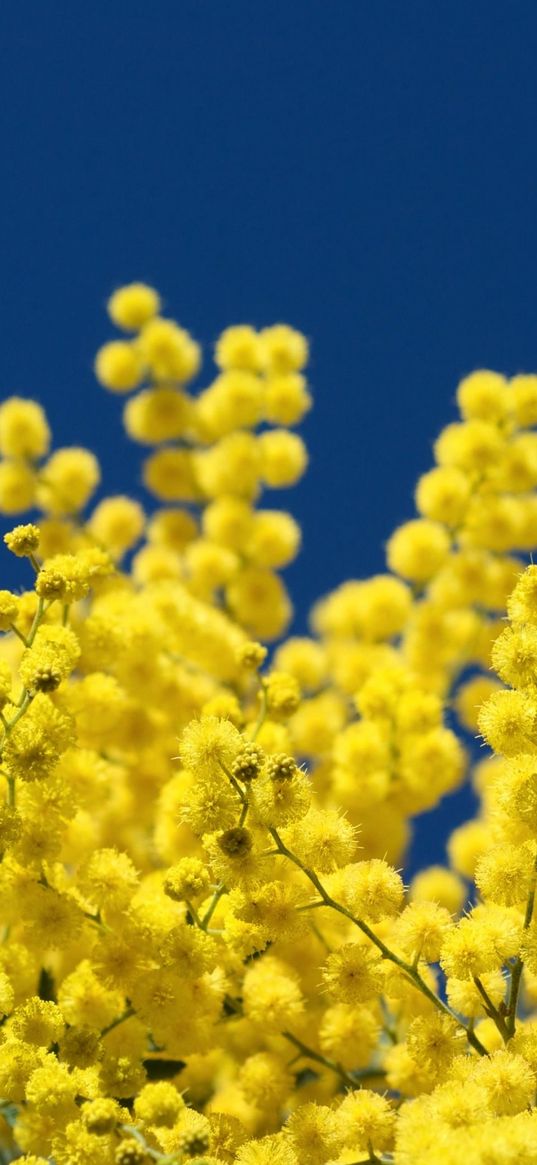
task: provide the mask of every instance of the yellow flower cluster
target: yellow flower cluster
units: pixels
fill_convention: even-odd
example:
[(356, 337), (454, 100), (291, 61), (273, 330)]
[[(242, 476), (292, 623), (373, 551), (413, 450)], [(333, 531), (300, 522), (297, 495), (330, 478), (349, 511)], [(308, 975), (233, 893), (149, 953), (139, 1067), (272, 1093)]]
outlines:
[[(189, 333), (163, 314), (157, 291), (138, 283), (115, 291), (108, 312), (125, 337), (108, 341), (96, 356), (96, 374), (103, 387), (129, 395), (123, 415), (128, 435), (151, 449), (143, 467), (149, 511), (126, 495), (90, 502), (99, 480), (98, 461), (86, 449), (50, 449), (50, 428), (39, 404), (13, 397), (0, 404), (0, 512), (27, 516), (3, 538), (27, 589), (0, 591), (0, 1160), (39, 1165), (457, 1165), (534, 1165), (537, 1156), (537, 933), (534, 915), (537, 849), (537, 567), (525, 565), (537, 542), (537, 377), (474, 372), (457, 389), (461, 420), (443, 430), (435, 446), (436, 465), (417, 482), (417, 516), (397, 529), (387, 544), (387, 573), (346, 583), (316, 604), (310, 636), (284, 638), (292, 607), (280, 572), (298, 552), (301, 532), (290, 514), (259, 506), (263, 491), (292, 485), (307, 467), (306, 448), (293, 429), (309, 408), (307, 339), (288, 326), (227, 328), (215, 346), (216, 377), (199, 389), (200, 349)], [(477, 732), (493, 751), (472, 774), (480, 812), (450, 836), (447, 864), (424, 869), (406, 886), (400, 873), (413, 820), (465, 780)]]

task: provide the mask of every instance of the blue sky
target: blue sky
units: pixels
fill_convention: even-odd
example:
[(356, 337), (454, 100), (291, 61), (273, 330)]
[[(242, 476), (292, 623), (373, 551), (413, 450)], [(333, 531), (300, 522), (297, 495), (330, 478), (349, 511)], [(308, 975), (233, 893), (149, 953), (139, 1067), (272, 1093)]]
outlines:
[(103, 306), (113, 286), (138, 277), (157, 284), (171, 312), (206, 345), (231, 322), (266, 324), (283, 319), (304, 330), (312, 340), (311, 377), (317, 404), (306, 425), (311, 454), (311, 472), (289, 501), (304, 526), (304, 552), (289, 574), (302, 625), (310, 602), (344, 578), (363, 576), (383, 568), (383, 543), (396, 523), (412, 515), (413, 482), (431, 463), (431, 441), (452, 414), (457, 379), (478, 365), (513, 373), (537, 369), (536, 288), (537, 222), (536, 205), (537, 9), (534, 2), (339, 0), (163, 0), (123, 3), (5, 2), (0, 13), (2, 138), (0, 319), (3, 333), (0, 392), (35, 396), (46, 404), (58, 441), (98, 445), (110, 493), (130, 486), (138, 461), (122, 437), (119, 402), (96, 388), (91, 370), (94, 350), (109, 334)]

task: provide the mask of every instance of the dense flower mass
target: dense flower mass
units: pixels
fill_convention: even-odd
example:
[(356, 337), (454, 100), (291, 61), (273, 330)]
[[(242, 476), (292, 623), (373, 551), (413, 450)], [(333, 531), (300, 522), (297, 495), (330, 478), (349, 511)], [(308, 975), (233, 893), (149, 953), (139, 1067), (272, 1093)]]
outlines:
[[(102, 386), (126, 397), (123, 422), (130, 437), (143, 446), (147, 506), (125, 494), (91, 501), (101, 479), (98, 459), (85, 448), (50, 449), (51, 431), (40, 404), (14, 396), (0, 404), (0, 511), (11, 519), (4, 550), (20, 559), (22, 590), (0, 590), (0, 857), (0, 1160), (43, 1165), (457, 1165), (533, 1165), (537, 1159), (537, 921), (534, 915), (537, 856), (537, 566), (527, 564), (537, 545), (537, 376), (474, 372), (458, 388), (459, 419), (439, 434), (434, 467), (417, 482), (416, 513), (388, 539), (386, 574), (345, 582), (313, 609), (310, 637), (287, 636), (293, 606), (280, 573), (298, 554), (301, 532), (292, 515), (261, 503), (264, 492), (293, 485), (307, 469), (307, 449), (295, 429), (309, 408), (307, 339), (287, 325), (228, 327), (215, 344), (216, 374), (200, 389), (201, 350), (192, 336), (162, 313), (157, 291), (134, 283), (113, 293), (108, 314), (122, 333), (99, 349), (94, 368)], [(413, 817), (432, 807), (471, 776), (480, 810), (449, 838), (448, 863), (423, 869), (407, 886), (401, 875)], [(474, 738), (489, 749), (474, 765)]]

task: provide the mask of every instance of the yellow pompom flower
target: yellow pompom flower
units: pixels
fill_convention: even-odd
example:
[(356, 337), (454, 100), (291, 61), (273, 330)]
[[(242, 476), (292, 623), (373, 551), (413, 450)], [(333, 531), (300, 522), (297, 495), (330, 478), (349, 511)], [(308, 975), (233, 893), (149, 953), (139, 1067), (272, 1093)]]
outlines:
[(36, 473), (24, 460), (5, 460), (0, 462), (0, 508), (3, 513), (10, 515), (21, 513), (31, 508), (35, 505), (38, 480)]
[(477, 418), (485, 421), (496, 422), (501, 422), (509, 415), (511, 403), (511, 393), (506, 378), (502, 375), (489, 370), (479, 370), (472, 373), (460, 382), (457, 389), (457, 401), (462, 415), (465, 420)]
[(293, 1090), (295, 1081), (291, 1072), (286, 1066), (285, 1062), (272, 1052), (260, 1052), (247, 1058), (241, 1068), (239, 1075), (240, 1086), (247, 1099), (262, 1110), (278, 1108), (284, 1103)]
[(274, 429), (262, 434), (259, 439), (259, 443), (262, 465), (261, 471), (265, 484), (272, 488), (284, 488), (295, 484), (305, 472), (308, 460), (306, 448), (300, 437), (283, 429)]
[(324, 1011), (319, 1032), (319, 1043), (323, 1053), (349, 1069), (366, 1067), (369, 1063), (378, 1041), (381, 1028), (381, 1020), (375, 1005), (352, 1005), (345, 1003), (336, 1003)]
[(463, 423), (453, 423), (443, 430), (435, 444), (436, 458), (440, 466), (453, 466), (471, 474), (483, 474), (497, 464), (503, 450), (504, 439), (496, 426), (484, 420), (473, 419)]
[(55, 1003), (43, 1000), (35, 996), (16, 1008), (11, 1020), (10, 1029), (15, 1037), (27, 1043), (46, 1048), (59, 1040), (64, 1031), (65, 1023), (60, 1009)]
[(115, 1165), (147, 1165), (148, 1159), (148, 1155), (145, 1147), (136, 1140), (131, 1137), (127, 1140), (123, 1140), (115, 1149), (114, 1160)]
[[(0, 660), (0, 709), (2, 709), (9, 703), (13, 702), (13, 694), (12, 690), (13, 678), (11, 669), (8, 663), (4, 660)], [(1, 591), (0, 593), (0, 604), (1, 602)]]
[(146, 459), (143, 466), (143, 479), (146, 486), (157, 498), (166, 502), (183, 501), (193, 501), (199, 497), (199, 493), (193, 456), (190, 451), (178, 448), (166, 447), (155, 452)]
[(360, 583), (356, 595), (358, 601), (356, 614), (361, 633), (365, 639), (372, 640), (389, 639), (401, 632), (409, 618), (412, 601), (410, 589), (403, 581), (388, 575), (377, 575), (366, 581)]
[(184, 383), (193, 378), (199, 370), (201, 359), (200, 349), (188, 332), (170, 320), (159, 317), (155, 317), (148, 320), (142, 328), (136, 346), (141, 359), (157, 381), (172, 381)]
[(5, 971), (0, 970), (0, 1018), (3, 1018), (11, 1013), (14, 1005), (15, 994), (9, 978)]
[(265, 388), (265, 419), (273, 425), (293, 426), (299, 423), (312, 406), (312, 399), (307, 389), (305, 378), (297, 372), (271, 377), (267, 380)]
[(265, 510), (259, 512), (255, 515), (247, 547), (248, 556), (256, 565), (278, 569), (287, 566), (297, 555), (301, 540), (301, 532), (297, 522), (290, 515), (283, 512)]
[(256, 820), (262, 824), (274, 828), (279, 828), (304, 819), (309, 811), (311, 803), (311, 788), (307, 778), (296, 769), (291, 777), (283, 775), (286, 771), (280, 762), (272, 766), (268, 765), (266, 773), (256, 780), (250, 796), (251, 809)]
[(179, 819), (188, 826), (198, 836), (220, 828), (230, 827), (237, 818), (237, 797), (228, 781), (218, 780), (214, 774), (203, 779), (203, 770), (200, 768), (200, 775), (195, 785), (188, 795), (188, 801), (181, 805)]
[(203, 531), (208, 539), (236, 551), (244, 552), (248, 546), (254, 523), (254, 513), (251, 507), (246, 501), (239, 497), (224, 495), (210, 503), (204, 510), (202, 518)]
[(202, 439), (210, 442), (232, 433), (237, 429), (254, 429), (263, 417), (263, 385), (258, 377), (247, 371), (236, 369), (223, 372), (196, 401), (195, 419)]
[(458, 873), (471, 880), (473, 879), (477, 863), (480, 858), (489, 848), (491, 839), (489, 828), (484, 821), (478, 819), (465, 823), (452, 832), (447, 843), (447, 848), (450, 861), (454, 868)]
[(39, 692), (50, 692), (55, 691), (71, 672), (74, 664), (73, 656), (62, 643), (51, 639), (47, 640), (42, 632), (37, 642), (37, 637), (33, 647), (24, 651), (19, 668), (19, 676), (27, 691), (32, 694)]
[(100, 481), (100, 468), (96, 457), (88, 450), (76, 447), (70, 447), (55, 451), (43, 468), (39, 485), (39, 499), (43, 508), (52, 514), (68, 514), (77, 512), (85, 506)]
[(323, 979), (330, 996), (352, 1005), (367, 1002), (375, 998), (381, 988), (382, 975), (380, 958), (373, 948), (360, 943), (349, 943), (340, 947), (338, 951), (329, 956), (323, 969)]
[(27, 943), (36, 950), (62, 949), (78, 937), (83, 921), (83, 916), (80, 909), (72, 898), (45, 886), (34, 884), (34, 889), (25, 895)]
[(240, 667), (247, 671), (257, 671), (263, 664), (267, 656), (267, 648), (256, 642), (249, 640), (239, 646), (237, 650), (237, 661)]
[(520, 575), (508, 600), (507, 607), (507, 613), (510, 620), (515, 624), (528, 624), (532, 626), (537, 625), (537, 565), (532, 564)]
[(461, 522), (467, 510), (471, 495), (471, 481), (461, 470), (453, 466), (439, 466), (420, 477), (417, 485), (415, 497), (418, 511), (427, 519), (455, 527)]
[(47, 600), (61, 599), (67, 602), (77, 601), (87, 595), (93, 582), (100, 577), (106, 577), (113, 569), (110, 558), (106, 553), (96, 550), (95, 554), (90, 550), (86, 555), (58, 554), (49, 559), (39, 572), (36, 583), (36, 593)]
[(107, 498), (100, 502), (94, 511), (88, 523), (88, 527), (98, 543), (102, 544), (111, 554), (115, 558), (119, 558), (139, 540), (144, 530), (145, 518), (144, 512), (140, 504), (129, 497), (121, 496)]
[[(258, 1140), (249, 1142), (240, 1146), (235, 1160), (237, 1165), (297, 1165), (297, 1158), (292, 1146), (283, 1142), (273, 1135)], [(208, 1158), (210, 1165), (214, 1165)]]
[(284, 583), (274, 572), (264, 568), (251, 566), (244, 569), (232, 579), (226, 588), (226, 598), (231, 612), (247, 632), (262, 639), (270, 640), (279, 637), (284, 631), (292, 615), (291, 604)]
[(147, 524), (146, 533), (148, 541), (153, 545), (166, 548), (172, 551), (181, 552), (189, 542), (197, 537), (198, 529), (195, 518), (185, 509), (163, 509), (154, 511)]
[(450, 915), (456, 915), (465, 903), (467, 895), (465, 884), (458, 875), (442, 866), (430, 866), (414, 876), (410, 884), (409, 896), (411, 902), (436, 904), (447, 910)]
[(11, 776), (27, 782), (43, 780), (52, 774), (58, 762), (60, 753), (48, 735), (46, 726), (35, 722), (30, 716), (26, 716), (14, 728), (4, 746), (3, 755), (4, 762)]
[(174, 900), (179, 901), (194, 900), (206, 894), (209, 888), (209, 877), (206, 867), (200, 859), (195, 857), (185, 857), (167, 871), (163, 886), (165, 893)]
[(236, 431), (225, 436), (210, 449), (197, 454), (195, 462), (197, 479), (202, 490), (209, 499), (217, 498), (221, 495), (230, 495), (244, 498), (248, 500), (255, 498), (258, 492), (261, 473), (261, 455), (260, 440), (251, 433), (244, 431)]
[(19, 607), (19, 600), (18, 596), (6, 590), (0, 590), (0, 630), (4, 631), (8, 630), (15, 621), (16, 621)]
[(314, 1165), (322, 1165), (339, 1149), (341, 1136), (336, 1114), (327, 1106), (312, 1102), (298, 1106), (287, 1120), (285, 1128), (285, 1135), (294, 1150), (299, 1161), (307, 1161)]
[(304, 1008), (304, 1002), (295, 973), (287, 966), (270, 955), (247, 968), (243, 982), (243, 1002), (245, 1014), (254, 1024), (259, 1025), (267, 1032), (278, 1032), (293, 1025), (300, 1017)]
[(80, 883), (82, 891), (87, 895), (92, 904), (98, 908), (122, 908), (128, 904), (137, 887), (139, 877), (129, 856), (114, 849), (103, 849), (94, 851), (87, 863), (80, 870)]
[[(244, 724), (244, 717), (242, 709), (238, 699), (230, 690), (222, 690), (205, 702), (201, 707), (201, 717), (215, 716), (215, 717), (228, 720), (238, 728), (242, 728)], [(237, 762), (234, 762), (234, 767)]]
[(236, 325), (223, 330), (215, 346), (215, 364), (224, 370), (237, 369), (256, 372), (262, 368), (262, 349), (258, 333), (249, 325)]
[(341, 1128), (342, 1120), (345, 1131), (345, 1141), (350, 1147), (365, 1151), (371, 1145), (374, 1151), (389, 1148), (392, 1143), (396, 1120), (396, 1112), (387, 1098), (365, 1088), (348, 1093), (337, 1110), (338, 1124)]
[(356, 830), (349, 821), (335, 809), (328, 809), (324, 812), (313, 805), (307, 815), (298, 826), (291, 826), (284, 836), (291, 844), (292, 851), (307, 865), (312, 866), (315, 870), (328, 873), (351, 862), (355, 855), (357, 844)]
[(404, 890), (401, 876), (382, 859), (372, 859), (348, 865), (341, 870), (338, 877), (341, 899), (351, 912), (369, 922), (378, 922), (384, 918), (397, 914), (403, 904)]
[(536, 746), (535, 736), (537, 728), (537, 702), (525, 692), (508, 690), (495, 692), (480, 708), (478, 719), (478, 725), (481, 733), (487, 742), (496, 752), (511, 756), (521, 752), (533, 751)]
[(489, 971), (495, 970), (502, 961), (497, 953), (492, 935), (484, 922), (471, 916), (462, 919), (445, 937), (442, 947), (440, 962), (447, 975), (462, 979), (471, 979)]
[(537, 375), (520, 374), (510, 379), (510, 389), (514, 414), (519, 425), (525, 428), (531, 428), (537, 424)]
[(408, 905), (398, 919), (396, 931), (398, 942), (411, 962), (419, 958), (429, 962), (438, 962), (443, 942), (451, 923), (451, 913), (444, 907), (433, 901), (414, 901)]
[(387, 563), (393, 571), (414, 582), (422, 583), (430, 579), (444, 563), (449, 553), (450, 543), (448, 533), (441, 524), (425, 519), (416, 519), (405, 524), (397, 529), (387, 544)]
[(17, 525), (10, 531), (4, 535), (4, 541), (10, 551), (18, 557), (29, 557), (35, 554), (39, 547), (40, 539), (40, 532), (38, 527), (33, 524)]
[(190, 588), (193, 593), (209, 600), (214, 593), (227, 583), (238, 573), (240, 565), (238, 558), (232, 551), (203, 539), (199, 539), (190, 543), (185, 549), (184, 555), (185, 573)]
[(263, 363), (270, 374), (283, 374), (301, 370), (308, 361), (308, 343), (305, 336), (296, 330), (284, 324), (278, 324), (261, 330), (260, 337)]
[(436, 1012), (429, 1016), (420, 1016), (413, 1019), (410, 1025), (407, 1037), (407, 1044), (410, 1055), (417, 1064), (433, 1071), (435, 1075), (445, 1072), (458, 1052), (462, 1051), (464, 1035), (451, 1017)]
[(191, 418), (191, 404), (185, 395), (175, 388), (163, 387), (146, 389), (138, 393), (126, 402), (123, 413), (123, 421), (126, 432), (135, 441), (150, 445), (181, 438), (188, 429)]
[(44, 411), (36, 401), (11, 396), (0, 405), (0, 452), (4, 457), (35, 459), (44, 456), (48, 451), (51, 435)]
[(19, 1158), (21, 1165), (49, 1165), (48, 1159), (32, 1154), (26, 1154)]
[(95, 375), (102, 386), (114, 392), (121, 393), (130, 392), (140, 384), (143, 376), (143, 366), (138, 351), (132, 343), (122, 340), (115, 340), (107, 343), (100, 348), (95, 359)]
[(121, 1120), (122, 1114), (117, 1101), (100, 1097), (93, 1100), (83, 1102), (81, 1109), (81, 1116), (83, 1123), (90, 1133), (95, 1133), (99, 1136), (103, 1136), (114, 1131)]
[(454, 704), (460, 722), (466, 729), (476, 735), (478, 730), (480, 708), (499, 688), (498, 682), (491, 677), (483, 675), (476, 675), (459, 687), (455, 695)]
[(442, 701), (436, 693), (424, 691), (417, 689), (411, 689), (402, 693), (396, 709), (396, 718), (397, 726), (402, 735), (409, 734), (424, 733), (441, 727), (442, 719)]
[(506, 448), (497, 470), (495, 481), (496, 485), (505, 491), (510, 491), (523, 494), (534, 489), (537, 481), (537, 435), (532, 433), (524, 433), (512, 439)]
[(505, 811), (508, 815), (524, 824), (533, 834), (537, 828), (537, 765), (535, 756), (520, 754), (502, 766), (501, 780), (495, 790), (497, 794), (499, 807)]
[(155, 289), (141, 282), (134, 282), (117, 289), (108, 300), (107, 308), (111, 319), (119, 327), (127, 331), (137, 331), (153, 317), (157, 314), (160, 308), (160, 298)]
[(296, 711), (300, 702), (300, 688), (295, 677), (285, 672), (273, 671), (267, 677), (265, 683), (265, 690), (268, 712), (273, 719), (286, 719)]
[(472, 1077), (484, 1088), (488, 1102), (496, 1116), (503, 1116), (520, 1112), (528, 1107), (534, 1099), (536, 1080), (535, 1073), (523, 1057), (506, 1049), (502, 1049), (487, 1057), (483, 1057), (475, 1066)]
[(164, 1080), (153, 1083), (146, 1084), (141, 1090), (135, 1101), (134, 1105), (136, 1116), (147, 1125), (163, 1126), (170, 1127), (174, 1125), (179, 1115), (184, 1108), (184, 1100), (173, 1084)]
[(234, 918), (250, 924), (270, 942), (297, 940), (306, 931), (306, 921), (303, 914), (298, 912), (298, 908), (304, 904), (304, 895), (298, 887), (275, 882), (269, 882), (265, 884), (257, 883), (250, 884), (242, 890), (234, 890), (230, 897)]
[(535, 863), (535, 857), (530, 846), (510, 845), (504, 842), (501, 849), (494, 848), (483, 855), (478, 861), (474, 875), (476, 885), (485, 899), (501, 905), (510, 906), (525, 903), (528, 896), (533, 868)]
[(226, 719), (209, 716), (190, 723), (183, 733), (180, 742), (180, 755), (185, 768), (207, 780), (212, 776), (221, 776), (223, 770), (230, 768), (242, 747), (242, 737), (238, 730)]
[(28, 1081), (32, 1074), (43, 1060), (43, 1054), (42, 1050), (13, 1038), (4, 1040), (2, 1047), (2, 1055), (0, 1059), (0, 1088), (2, 1095), (7, 1101), (20, 1102), (24, 1100)]

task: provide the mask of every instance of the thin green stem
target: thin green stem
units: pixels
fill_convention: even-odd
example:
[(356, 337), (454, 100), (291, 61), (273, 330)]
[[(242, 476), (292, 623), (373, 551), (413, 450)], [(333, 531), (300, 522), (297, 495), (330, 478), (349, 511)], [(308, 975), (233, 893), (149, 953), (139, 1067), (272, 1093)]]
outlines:
[(128, 1019), (135, 1015), (135, 1009), (130, 1005), (120, 1016), (115, 1019), (104, 1028), (102, 1029), (100, 1034), (102, 1039), (113, 1030)]
[[(507, 1039), (511, 1039), (515, 1032), (518, 1001), (523, 968), (523, 959), (518, 955), (512, 969), (506, 1015), (506, 1021)], [(533, 917), (537, 885), (537, 858), (536, 858), (528, 895), (523, 926), (524, 931), (529, 929)]]
[(397, 1032), (397, 1017), (392, 1014), (384, 997), (381, 996), (380, 1001), (380, 1005), (383, 1017), (382, 1029), (385, 1034), (393, 1045), (397, 1044), (399, 1040)]
[(198, 914), (195, 908), (189, 900), (185, 899), (187, 910), (190, 914), (196, 926), (200, 929), (202, 929), (202, 925)]
[(260, 709), (257, 720), (255, 724), (251, 739), (252, 741), (256, 740), (263, 726), (267, 713), (268, 707), (266, 683), (263, 679), (260, 679)]
[(486, 1013), (492, 1020), (505, 1042), (509, 1038), (509, 1034), (505, 1020), (493, 1003), (491, 999), (478, 976), (474, 976), (474, 983), (484, 1003)]
[(475, 1034), (444, 1001), (431, 990), (416, 968), (400, 959), (369, 926), (364, 920), (356, 917), (345, 907), (332, 898), (325, 889), (317, 875), (286, 847), (276, 828), (270, 828), (269, 831), (282, 855), (286, 857), (298, 867), (313, 884), (326, 905), (348, 918), (377, 948), (385, 959), (396, 965), (434, 1006), (452, 1019), (463, 1029), (470, 1044), (480, 1055), (487, 1055), (488, 1053)]
[(219, 761), (220, 766), (230, 782), (235, 791), (239, 797), (243, 806), (248, 802), (245, 794), (238, 782), (231, 772), (223, 762)]
[(11, 629), (14, 633), (21, 641), (26, 648), (28, 645), (27, 639), (25, 635), (18, 629), (14, 623), (10, 624)]
[(22, 697), (18, 707), (17, 711), (10, 721), (7, 722), (6, 731), (6, 737), (10, 733), (13, 728), (25, 713), (33, 697), (30, 694), (25, 688)]
[(118, 1126), (121, 1131), (130, 1135), (138, 1144), (142, 1146), (147, 1156), (154, 1160), (159, 1162), (164, 1165), (164, 1162), (171, 1162), (174, 1158), (161, 1153), (157, 1150), (149, 1147), (145, 1139), (138, 1129), (133, 1126), (127, 1125)]
[(200, 925), (201, 929), (206, 931), (214, 912), (221, 897), (227, 892), (225, 887), (222, 883), (215, 891), (210, 904), (205, 914), (201, 920)]
[(351, 1088), (355, 1089), (357, 1082), (355, 1077), (344, 1069), (341, 1064), (335, 1062), (312, 1049), (289, 1031), (283, 1031), (282, 1034), (304, 1057), (322, 1065), (324, 1067), (335, 1073), (341, 1080)]
[(45, 601), (42, 596), (39, 596), (38, 604), (30, 630), (27, 639), (27, 646), (31, 647), (33, 643), (42, 618), (47, 608), (46, 609)]

